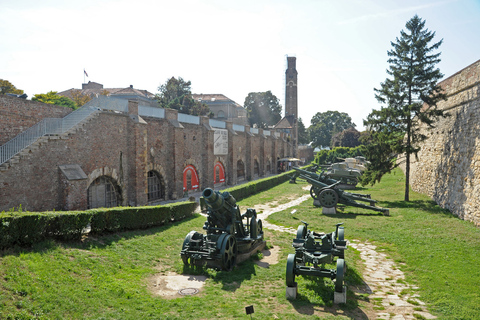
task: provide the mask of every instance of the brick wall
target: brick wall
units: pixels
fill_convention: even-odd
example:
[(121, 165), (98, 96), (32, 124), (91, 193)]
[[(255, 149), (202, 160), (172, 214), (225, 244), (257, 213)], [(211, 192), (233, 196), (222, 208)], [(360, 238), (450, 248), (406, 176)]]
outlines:
[(69, 108), (42, 103), (4, 95), (0, 95), (0, 145), (2, 145), (13, 138), (20, 133), (45, 118), (62, 118), (74, 110)]
[[(44, 137), (29, 148), (21, 157), (18, 163), (13, 163), (0, 170), (0, 212), (21, 205), (24, 209), (33, 211), (87, 209), (87, 189), (95, 179), (104, 175), (110, 177), (120, 187), (122, 198), (122, 205), (147, 205), (147, 174), (149, 170), (155, 170), (160, 173), (165, 183), (167, 199), (177, 199), (183, 197), (183, 170), (188, 165), (193, 165), (197, 170), (201, 190), (207, 187), (214, 188), (214, 163), (219, 160), (225, 166), (227, 185), (235, 185), (237, 181), (237, 160), (241, 159), (246, 167), (245, 177), (253, 177), (253, 158), (256, 157), (261, 165), (260, 176), (265, 174), (266, 159), (273, 159), (271, 170), (276, 170), (275, 158), (288, 156), (284, 152), (289, 149), (283, 135), (279, 138), (267, 137), (260, 134), (251, 134), (248, 126), (241, 132), (232, 130), (232, 123), (226, 123), (229, 129), (229, 146), (228, 155), (214, 156), (213, 139), (214, 130), (208, 126), (208, 118), (202, 116), (200, 125), (178, 122), (176, 110), (166, 110), (166, 119), (138, 117), (135, 101), (129, 101), (129, 114), (122, 114), (111, 112), (98, 112), (82, 125), (60, 136)], [(64, 165), (79, 165), (88, 178), (69, 181), (58, 167)], [(29, 110), (31, 105), (22, 102), (16, 108)]]
[(425, 126), (421, 126), (421, 133), (425, 134), (428, 138), (423, 144), (418, 156), (418, 161), (413, 160), (411, 168), (411, 186), (413, 190), (427, 194), (442, 207), (448, 209), (454, 214), (465, 220), (471, 221), (480, 227), (480, 73), (480, 60), (451, 76), (440, 83), (448, 95), (448, 100), (440, 103), (438, 107), (449, 113), (449, 117), (439, 120), (432, 129)]

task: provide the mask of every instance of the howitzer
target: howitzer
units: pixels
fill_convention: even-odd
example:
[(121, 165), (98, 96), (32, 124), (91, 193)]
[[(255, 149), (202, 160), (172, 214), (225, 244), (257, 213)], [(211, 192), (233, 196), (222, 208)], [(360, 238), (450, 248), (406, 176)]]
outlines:
[[(318, 201), (321, 207), (329, 208), (333, 208), (339, 203), (348, 206), (358, 207), (372, 210), (383, 213), (385, 215), (389, 215), (389, 210), (385, 208), (377, 207), (375, 205), (378, 201), (371, 199), (370, 194), (362, 194), (347, 192), (338, 187), (339, 183), (338, 180), (336, 183), (330, 184), (331, 180), (322, 175), (318, 175), (317, 177), (307, 174), (300, 169), (294, 167), (294, 169), (300, 173), (298, 177), (305, 180), (311, 184), (310, 193), (313, 199)], [(367, 202), (370, 204), (368, 205), (360, 202)]]
[[(292, 245), (295, 249), (295, 254), (289, 254), (287, 258), (286, 275), (286, 283), (289, 288), (295, 286), (295, 276), (301, 275), (305, 275), (330, 278), (331, 280), (335, 280), (335, 292), (342, 292), (344, 283), (343, 279), (346, 270), (346, 266), (344, 258), (344, 251), (347, 247), (347, 243), (344, 238), (344, 228), (341, 227), (342, 223), (337, 224), (334, 232), (328, 234), (322, 233), (318, 233), (308, 230), (308, 222), (301, 221), (305, 224), (298, 227), (296, 237), (293, 241)], [(324, 268), (324, 264), (331, 264), (335, 262), (336, 257), (336, 269), (328, 269)]]
[[(205, 235), (196, 231), (191, 231), (185, 238), (180, 255), (185, 265), (190, 265), (199, 266), (206, 265), (210, 267), (225, 270), (230, 270), (237, 264), (237, 255), (248, 253), (256, 249), (263, 241), (263, 231), (261, 219), (257, 219), (256, 210), (249, 208), (242, 216), (234, 198), (230, 193), (226, 192), (221, 193), (206, 187), (202, 194), (206, 208), (207, 218), (203, 228), (208, 233)], [(246, 218), (246, 224), (242, 223), (244, 218)]]

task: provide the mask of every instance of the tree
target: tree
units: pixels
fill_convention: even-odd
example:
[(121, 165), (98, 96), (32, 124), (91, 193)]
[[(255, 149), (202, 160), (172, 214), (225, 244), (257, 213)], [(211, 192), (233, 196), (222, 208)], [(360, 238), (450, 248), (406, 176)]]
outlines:
[(249, 93), (245, 99), (244, 103), (244, 107), (247, 111), (247, 116), (250, 126), (254, 127), (255, 126), (259, 128), (267, 128), (276, 124), (281, 120), (282, 107), (279, 103), (279, 99), (269, 91), (264, 92), (253, 92)]
[(405, 154), (405, 201), (409, 201), (410, 161), (412, 153), (416, 156), (420, 149), (419, 144), (427, 138), (419, 132), (419, 124), (424, 123), (431, 127), (440, 116), (446, 116), (442, 110), (437, 109), (437, 103), (441, 100), (447, 100), (442, 88), (436, 83), (444, 76), (435, 65), (441, 61), (439, 57), (441, 53), (436, 51), (444, 40), (430, 44), (436, 34), (425, 28), (425, 21), (416, 15), (406, 23), (406, 32), (402, 29), (400, 39), (397, 37), (395, 42), (391, 42), (392, 50), (388, 51), (388, 58), (389, 67), (386, 73), (391, 77), (382, 82), (379, 89), (375, 89), (375, 97), (382, 105), (381, 110), (373, 110), (363, 123), (371, 133), (371, 143), (367, 145), (366, 152), (371, 163), (369, 167), (369, 173), (362, 178), (362, 183), (372, 183), (379, 182), (382, 176), (402, 163), (396, 161), (397, 154)]
[(306, 128), (301, 118), (299, 118), (298, 123), (298, 143), (301, 144), (308, 144), (310, 141)]
[(89, 96), (85, 94), (83, 94), (81, 90), (73, 89), (71, 92), (72, 99), (78, 107), (80, 107), (91, 100), (93, 99)]
[(175, 109), (182, 113), (194, 115), (206, 115), (211, 117), (213, 115), (207, 105), (194, 100), (192, 97), (191, 89), (190, 87), (192, 82), (183, 80), (180, 76), (177, 80), (175, 77), (171, 77), (166, 83), (158, 87), (159, 92), (157, 93), (155, 98), (159, 103), (161, 107)]
[(24, 91), (16, 88), (14, 85), (7, 80), (0, 79), (0, 95), (5, 95), (3, 94), (9, 93), (21, 95), (25, 92)]
[(35, 94), (32, 99), (32, 101), (37, 101), (49, 104), (60, 106), (68, 107), (74, 110), (77, 109), (77, 106), (74, 101), (73, 101), (67, 97), (58, 95), (56, 91), (51, 91), (45, 94)]
[(351, 127), (338, 133), (333, 136), (331, 142), (332, 147), (349, 147), (351, 148), (359, 146), (361, 144), (359, 140), (360, 134), (360, 132), (355, 129), (356, 128)]
[(314, 147), (326, 147), (331, 145), (332, 136), (339, 132), (340, 132), (351, 127), (357, 126), (352, 122), (351, 117), (347, 113), (335, 111), (328, 111), (322, 113), (318, 112), (313, 116), (311, 122), (311, 126), (307, 129), (311, 140)]

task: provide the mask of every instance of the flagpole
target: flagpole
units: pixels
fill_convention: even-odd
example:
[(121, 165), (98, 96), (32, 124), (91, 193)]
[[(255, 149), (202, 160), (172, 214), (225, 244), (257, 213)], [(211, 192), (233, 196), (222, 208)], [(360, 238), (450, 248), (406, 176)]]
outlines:
[(84, 82), (82, 83), (85, 83), (85, 67), (84, 70)]

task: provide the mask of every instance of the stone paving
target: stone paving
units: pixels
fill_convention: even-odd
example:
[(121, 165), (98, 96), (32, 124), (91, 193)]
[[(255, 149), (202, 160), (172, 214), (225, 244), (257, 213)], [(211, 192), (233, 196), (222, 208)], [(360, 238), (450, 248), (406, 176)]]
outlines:
[[(387, 258), (385, 254), (376, 251), (376, 246), (368, 242), (362, 243), (357, 240), (352, 240), (347, 244), (351, 247), (359, 251), (361, 257), (365, 264), (365, 271), (363, 275), (363, 279), (367, 287), (368, 298), (374, 305), (376, 315), (375, 319), (396, 320), (405, 320), (422, 318), (425, 319), (435, 319), (436, 317), (428, 313), (423, 302), (418, 299), (417, 296), (408, 294), (416, 287), (407, 284), (404, 280), (405, 278), (403, 272), (397, 268), (392, 260)], [(263, 211), (258, 214), (258, 218), (262, 220), (263, 227), (274, 230), (296, 234), (296, 229), (282, 227), (268, 223), (266, 219), (269, 215), (289, 208), (297, 205), (309, 199), (311, 195), (305, 195), (288, 203), (280, 205), (274, 208), (270, 208), (267, 204), (255, 206), (257, 212)]]

